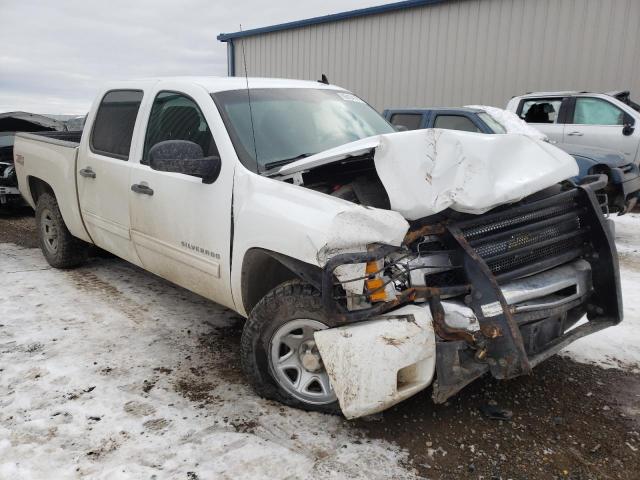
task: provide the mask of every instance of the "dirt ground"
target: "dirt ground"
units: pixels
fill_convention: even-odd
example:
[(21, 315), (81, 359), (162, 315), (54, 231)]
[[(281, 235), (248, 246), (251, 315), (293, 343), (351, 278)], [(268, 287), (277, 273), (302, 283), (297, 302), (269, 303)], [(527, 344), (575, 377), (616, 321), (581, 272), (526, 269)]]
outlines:
[[(383, 413), (353, 422), (331, 419), (348, 432), (353, 442), (340, 448), (352, 448), (367, 442), (380, 440), (396, 445), (409, 454), (401, 460), (408, 470), (420, 477), (438, 479), (638, 479), (640, 470), (640, 374), (621, 369), (604, 369), (597, 366), (578, 363), (557, 355), (537, 368), (532, 375), (506, 382), (500, 382), (487, 378), (477, 381), (444, 405), (434, 406), (428, 390)], [(237, 317), (229, 326), (210, 329), (197, 334), (196, 352), (186, 356), (180, 369), (189, 374), (176, 378), (175, 366), (156, 366), (156, 375), (141, 386), (148, 394), (162, 378), (172, 376), (173, 389), (204, 412), (212, 411), (220, 399), (210, 392), (223, 381), (231, 385), (243, 383), (238, 355), (242, 320)], [(0, 214), (0, 243), (12, 243), (29, 248), (37, 246), (33, 218), (26, 209), (16, 212)], [(239, 416), (231, 421), (236, 432), (252, 432), (261, 427), (259, 419)], [(506, 409), (513, 414), (510, 420), (491, 420), (481, 412), (484, 404)], [(98, 281), (84, 268), (77, 276), (78, 291)], [(217, 356), (225, 361), (216, 365), (217, 373), (211, 374), (205, 358)], [(286, 408), (280, 408), (282, 418), (299, 415)], [(162, 430), (166, 424), (148, 424), (144, 426), (150, 430)], [(626, 252), (620, 262), (630, 262), (629, 268), (638, 269)], [(190, 294), (185, 294), (181, 308), (190, 309)], [(116, 265), (124, 263), (114, 257), (99, 260)], [(100, 286), (102, 294), (109, 295), (109, 284)], [(118, 370), (119, 366), (113, 365), (106, 368)], [(297, 432), (291, 431), (292, 440)]]
[(33, 210), (28, 207), (0, 207), (0, 243), (12, 243), (29, 248), (38, 248), (38, 242), (33, 214)]

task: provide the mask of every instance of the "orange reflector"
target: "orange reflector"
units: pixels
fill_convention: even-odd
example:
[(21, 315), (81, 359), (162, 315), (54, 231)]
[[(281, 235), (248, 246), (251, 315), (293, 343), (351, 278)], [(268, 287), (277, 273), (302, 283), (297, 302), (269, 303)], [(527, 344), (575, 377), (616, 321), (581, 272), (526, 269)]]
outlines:
[[(370, 292), (375, 290), (375, 292), (370, 294), (370, 301), (375, 302), (386, 301), (387, 297), (385, 289), (383, 286), (384, 283), (382, 278), (378, 274), (375, 278), (366, 280), (365, 284), (368, 291)], [(367, 262), (365, 271), (367, 275), (374, 274), (381, 268), (377, 261)]]
[(380, 269), (377, 261), (371, 261), (366, 264), (366, 274), (373, 274), (377, 272)]

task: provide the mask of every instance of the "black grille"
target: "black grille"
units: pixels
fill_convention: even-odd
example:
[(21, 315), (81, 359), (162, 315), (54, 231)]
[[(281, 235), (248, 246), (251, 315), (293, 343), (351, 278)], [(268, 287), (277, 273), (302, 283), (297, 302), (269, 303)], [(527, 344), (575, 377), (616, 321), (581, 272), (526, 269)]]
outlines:
[(465, 238), (487, 264), (496, 276), (514, 278), (518, 276), (541, 271), (571, 260), (584, 254), (588, 241), (588, 227), (584, 219), (586, 209), (579, 204), (580, 192), (576, 189), (539, 200), (526, 203), (519, 206), (488, 214), (457, 224)]

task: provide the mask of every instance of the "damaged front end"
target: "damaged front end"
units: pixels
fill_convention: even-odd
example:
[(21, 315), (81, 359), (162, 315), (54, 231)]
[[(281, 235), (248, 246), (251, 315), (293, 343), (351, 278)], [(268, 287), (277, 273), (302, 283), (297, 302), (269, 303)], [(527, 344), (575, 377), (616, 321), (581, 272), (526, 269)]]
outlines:
[[(346, 417), (351, 418), (383, 410), (433, 383), (433, 399), (440, 404), (486, 372), (502, 380), (529, 373), (533, 367), (576, 339), (622, 321), (622, 310), (617, 255), (613, 237), (595, 194), (606, 185), (606, 176), (591, 176), (578, 186), (566, 183), (546, 189), (513, 204), (500, 206), (478, 216), (450, 211), (413, 221), (401, 246), (370, 245), (366, 252), (339, 254), (331, 257), (323, 268), (322, 295), (324, 305), (339, 327), (316, 333), (316, 341)], [(586, 313), (587, 322), (577, 326)]]

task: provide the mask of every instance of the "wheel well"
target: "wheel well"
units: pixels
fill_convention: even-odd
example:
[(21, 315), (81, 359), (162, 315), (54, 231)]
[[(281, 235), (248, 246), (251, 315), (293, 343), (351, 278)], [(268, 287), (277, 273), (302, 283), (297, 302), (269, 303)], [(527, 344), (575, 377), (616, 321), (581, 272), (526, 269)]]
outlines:
[(606, 174), (608, 177), (610, 174), (610, 167), (606, 165), (602, 164), (597, 164), (589, 168), (589, 174), (601, 174), (599, 173)]
[(29, 188), (31, 196), (36, 205), (39, 197), (44, 193), (48, 193), (55, 197), (53, 190), (49, 184), (42, 180), (36, 177), (30, 176), (29, 175), (28, 180)]
[(254, 248), (247, 251), (242, 264), (241, 283), (242, 300), (246, 312), (248, 315), (258, 302), (270, 291), (277, 286), (286, 281), (299, 278), (319, 289), (321, 272), (320, 268), (280, 254), (259, 248)]

